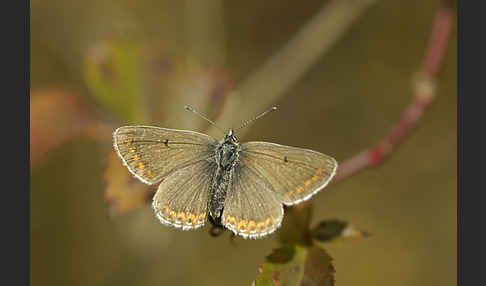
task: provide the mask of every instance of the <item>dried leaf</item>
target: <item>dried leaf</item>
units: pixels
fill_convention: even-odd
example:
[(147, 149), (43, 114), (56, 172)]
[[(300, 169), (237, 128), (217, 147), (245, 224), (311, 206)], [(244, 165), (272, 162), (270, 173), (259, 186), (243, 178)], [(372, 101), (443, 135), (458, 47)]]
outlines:
[(313, 285), (334, 285), (334, 268), (332, 264), (332, 259), (324, 249), (315, 246), (311, 247), (303, 246), (296, 244), (286, 245), (273, 251), (273, 253), (266, 258), (266, 262), (260, 266), (258, 275), (253, 285), (257, 286), (278, 285), (294, 286)]
[(30, 152), (31, 162), (34, 167), (48, 152), (58, 147), (67, 141), (87, 133), (93, 133), (101, 124), (96, 118), (94, 112), (80, 99), (79, 95), (70, 91), (56, 88), (50, 89), (40, 89), (32, 91), (30, 101)]
[(97, 101), (105, 107), (124, 119), (134, 123), (147, 122), (148, 118), (143, 80), (144, 76), (142, 68), (143, 62), (141, 48), (134, 43), (126, 42), (112, 42), (97, 46), (85, 59), (84, 75), (86, 84)]
[(343, 239), (356, 238), (361, 238), (366, 237), (370, 235), (368, 232), (359, 230), (353, 226), (344, 221), (339, 220), (335, 219), (325, 220), (320, 222), (317, 226), (312, 229), (312, 238), (320, 242), (326, 242), (335, 241)]
[(151, 201), (157, 186), (151, 186), (144, 184), (133, 177), (122, 163), (120, 159), (115, 152), (111, 150), (107, 156), (107, 163), (104, 175), (106, 185), (105, 192), (105, 199), (108, 203), (110, 215), (118, 215), (145, 205)]

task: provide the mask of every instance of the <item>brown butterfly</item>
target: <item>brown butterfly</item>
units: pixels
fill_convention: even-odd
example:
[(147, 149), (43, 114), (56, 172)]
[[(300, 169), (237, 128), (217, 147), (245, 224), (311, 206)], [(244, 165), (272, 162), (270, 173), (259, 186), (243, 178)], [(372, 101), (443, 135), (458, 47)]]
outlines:
[[(188, 230), (203, 226), (208, 216), (234, 233), (245, 238), (261, 238), (273, 232), (280, 226), (284, 214), (283, 205), (293, 205), (308, 199), (326, 186), (335, 174), (338, 164), (334, 158), (312, 150), (286, 146), (265, 142), (255, 142), (239, 143), (231, 128), (220, 141), (202, 133), (149, 126), (123, 126), (113, 132), (114, 148), (130, 172), (141, 181), (150, 185), (161, 183), (153, 199), (153, 208), (157, 217), (164, 224)], [(252, 120), (245, 122), (239, 129), (277, 108), (273, 107)], [(190, 107), (185, 108), (214, 123)]]

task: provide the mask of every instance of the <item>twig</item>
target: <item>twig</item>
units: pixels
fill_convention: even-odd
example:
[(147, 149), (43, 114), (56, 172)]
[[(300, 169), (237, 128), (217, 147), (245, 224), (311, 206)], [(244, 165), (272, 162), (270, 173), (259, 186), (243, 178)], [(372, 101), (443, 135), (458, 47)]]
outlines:
[[(376, 0), (332, 0), (320, 9), (317, 13), (281, 50), (274, 55), (259, 69), (249, 76), (247, 80), (240, 85), (236, 92), (229, 97), (221, 115), (216, 121), (219, 126), (226, 127), (234, 127), (243, 121), (266, 109), (275, 103), (277, 99), (305, 74), (315, 62), (329, 50), (347, 30), (367, 9)], [(208, 134), (217, 134), (213, 127), (208, 130)], [(240, 138), (245, 131), (245, 128), (239, 132)]]
[(436, 83), (437, 77), (440, 71), (451, 33), (455, 17), (455, 13), (452, 9), (445, 7), (441, 7), (436, 14), (422, 64), (417, 75), (414, 79), (413, 85), (414, 91), (413, 99), (403, 113), (400, 119), (378, 144), (361, 152), (342, 163), (333, 182), (338, 181), (355, 173), (365, 168), (374, 166), (383, 162), (391, 153), (406, 137), (409, 133), (417, 124), (436, 96)]

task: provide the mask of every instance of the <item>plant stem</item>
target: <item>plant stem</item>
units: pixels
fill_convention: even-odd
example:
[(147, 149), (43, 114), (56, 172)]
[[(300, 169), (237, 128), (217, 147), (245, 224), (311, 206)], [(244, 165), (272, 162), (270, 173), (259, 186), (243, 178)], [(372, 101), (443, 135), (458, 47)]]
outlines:
[(429, 107), (436, 97), (436, 92), (437, 78), (440, 71), (451, 34), (455, 16), (454, 10), (444, 6), (439, 9), (435, 17), (428, 43), (422, 63), (418, 73), (414, 78), (413, 84), (414, 94), (411, 102), (405, 109), (400, 119), (382, 139), (375, 145), (360, 152), (342, 163), (338, 169), (338, 173), (332, 181), (335, 182), (347, 177), (363, 169), (382, 163), (384, 159), (388, 157), (397, 146), (404, 141), (414, 127), (418, 124), (424, 113)]
[[(245, 120), (268, 108), (308, 71), (317, 60), (325, 54), (366, 10), (376, 0), (332, 0), (321, 8), (313, 18), (301, 28), (299, 32), (279, 51), (271, 57), (257, 70), (248, 77), (227, 100), (226, 105), (220, 117), (216, 120), (216, 124), (223, 127), (235, 127)], [(208, 134), (217, 134), (213, 127), (208, 130)], [(242, 129), (239, 133), (240, 138), (246, 130)]]

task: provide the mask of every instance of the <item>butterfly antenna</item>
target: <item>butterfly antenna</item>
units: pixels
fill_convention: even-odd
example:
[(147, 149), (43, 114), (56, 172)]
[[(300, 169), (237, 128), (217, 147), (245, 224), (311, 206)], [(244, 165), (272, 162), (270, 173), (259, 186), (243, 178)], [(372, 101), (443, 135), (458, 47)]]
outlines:
[(264, 116), (269, 113), (277, 110), (277, 107), (275, 106), (273, 106), (254, 118), (246, 121), (239, 127), (236, 129), (234, 130), (236, 131), (241, 129), (247, 126), (255, 121), (260, 118)]
[(213, 125), (220, 131), (224, 134), (225, 132), (211, 120), (209, 119), (205, 116), (200, 113), (190, 106), (186, 105), (183, 107), (188, 111), (190, 111), (197, 115), (203, 119), (207, 121)]

